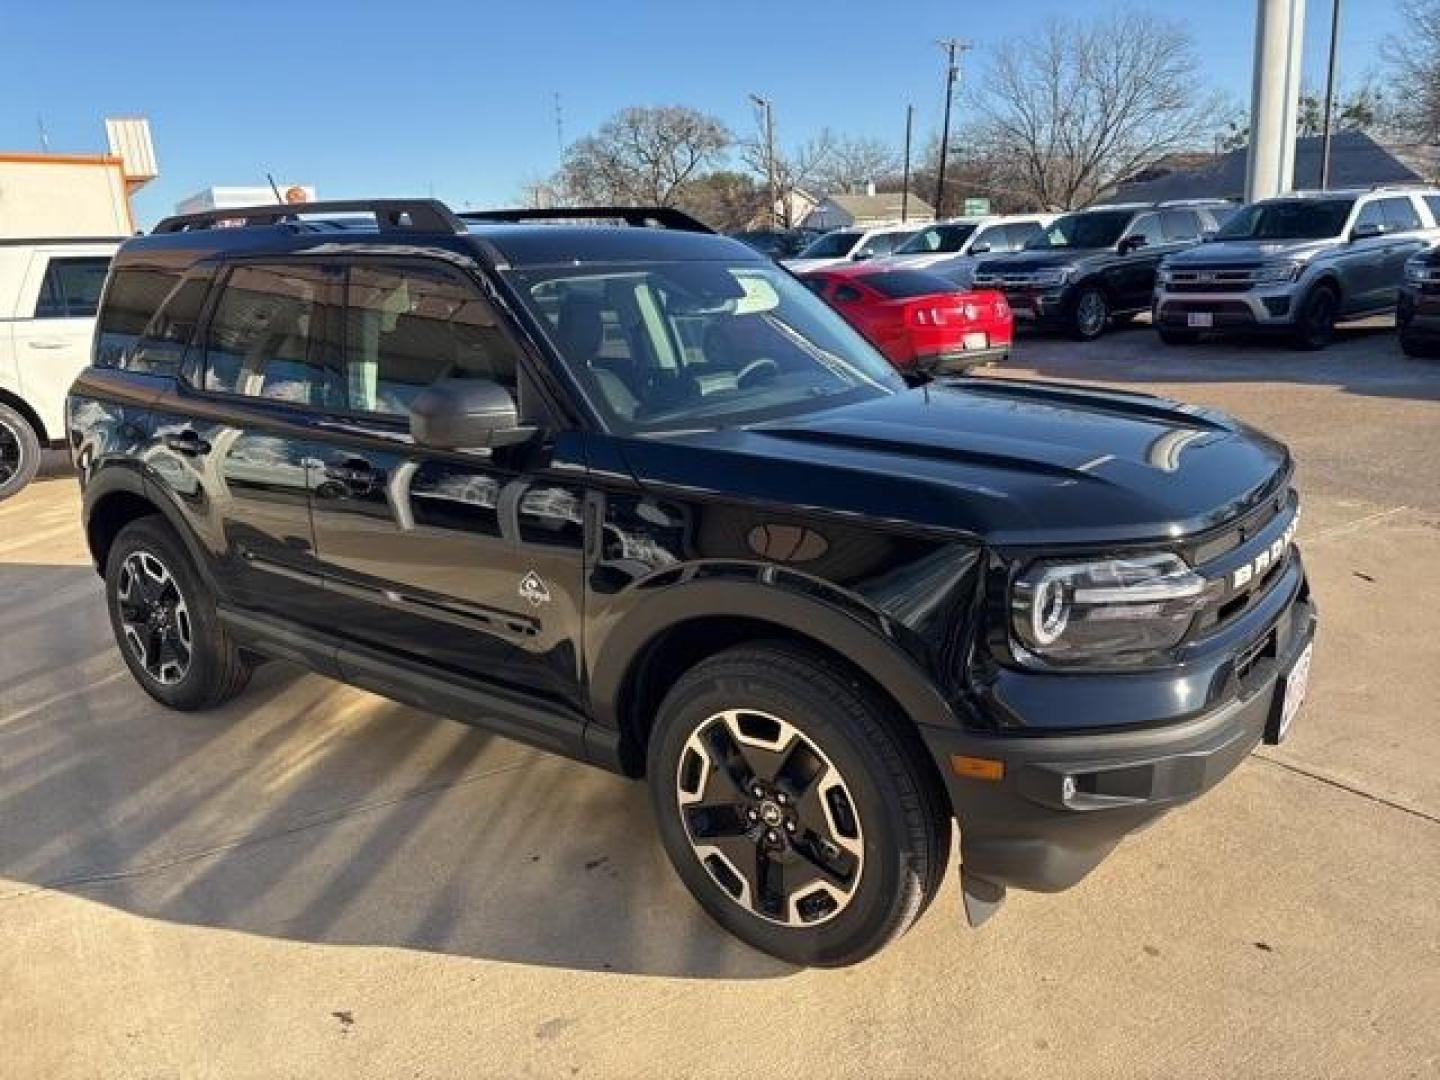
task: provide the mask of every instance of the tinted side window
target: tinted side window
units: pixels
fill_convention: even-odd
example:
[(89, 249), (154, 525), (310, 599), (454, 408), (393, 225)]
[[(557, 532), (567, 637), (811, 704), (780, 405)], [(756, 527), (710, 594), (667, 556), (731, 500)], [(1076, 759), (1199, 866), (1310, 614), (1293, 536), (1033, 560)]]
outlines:
[(403, 415), (418, 392), (441, 378), (485, 378), (501, 384), (515, 394), (518, 361), (515, 349), (499, 328), (492, 308), (474, 284), (447, 269), (356, 264), (349, 271), (345, 325), (346, 387), (349, 410)]
[(343, 408), (344, 392), (337, 358), (324, 329), (332, 289), (330, 276), (318, 267), (279, 265), (242, 265), (230, 272), (210, 321), (206, 341), (203, 384), (206, 389), (327, 408)]
[(115, 271), (104, 297), (104, 303), (99, 315), (95, 345), (95, 365), (103, 367), (115, 367), (123, 364), (149, 322), (181, 277), (177, 271), (148, 267), (122, 266)]
[(1410, 199), (1406, 197), (1380, 199), (1380, 204), (1387, 232), (1394, 232), (1414, 230), (1422, 227), (1419, 216)]
[(1437, 224), (1440, 225), (1440, 196), (1431, 195), (1427, 195), (1422, 197), (1426, 205), (1430, 211)]
[(1198, 239), (1201, 232), (1201, 224), (1198, 216), (1194, 211), (1176, 210), (1167, 210), (1161, 214), (1161, 223), (1165, 239), (1170, 242), (1180, 242)]
[(1158, 214), (1151, 213), (1138, 216), (1127, 231), (1127, 236), (1134, 237), (1144, 237), (1147, 245), (1153, 246), (1162, 242), (1162, 236)]
[(1374, 226), (1383, 231), (1385, 227), (1383, 212), (1380, 205), (1380, 201), (1376, 200), (1368, 203), (1362, 207), (1352, 228), (1359, 228), (1363, 226)]
[(51, 257), (48, 262), (33, 314), (35, 318), (89, 318), (96, 314), (103, 285), (110, 261), (109, 257)]
[(1043, 226), (1036, 222), (1025, 222), (1023, 223), (1013, 223), (1005, 227), (1010, 239), (1009, 249), (1017, 251), (1024, 247), (1025, 243), (1043, 231)]
[(184, 358), (185, 351), (193, 336), (212, 278), (209, 271), (189, 275), (175, 285), (147, 325), (139, 341), (122, 364), (128, 370), (156, 374), (173, 375), (177, 373)]

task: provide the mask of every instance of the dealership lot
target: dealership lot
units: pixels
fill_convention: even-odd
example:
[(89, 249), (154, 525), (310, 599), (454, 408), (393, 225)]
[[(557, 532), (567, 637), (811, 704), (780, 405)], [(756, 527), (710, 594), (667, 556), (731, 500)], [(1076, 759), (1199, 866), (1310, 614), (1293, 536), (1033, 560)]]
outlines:
[(1316, 355), (1249, 341), (1165, 349), (1143, 324), (1089, 345), (1022, 339), (1014, 370), (1154, 391), (1224, 408), (1286, 439), (1300, 461), (1301, 539), (1324, 617), (1310, 702), (1283, 749), (1264, 749), (1200, 804), (1129, 841), (1082, 886), (1060, 897), (1017, 894), (982, 932), (963, 929), (954, 879), (915, 931), (867, 965), (843, 972), (796, 971), (749, 951), (712, 926), (674, 878), (654, 837), (643, 787), (273, 664), (240, 699), (210, 715), (165, 714), (131, 682), (116, 653), (79, 529), (76, 484), (60, 469), (0, 507), (0, 588), (8, 624), (0, 671), (0, 1021), (16, 1074), (55, 1076), (463, 1075), (765, 1075), (796, 1068), (836, 1075), (1425, 1076), (1440, 1068), (1440, 1038), (1431, 1019), (1440, 996), (1440, 731), (1434, 724), (1440, 557), (1440, 364), (1404, 360), (1387, 325), (1377, 322)]

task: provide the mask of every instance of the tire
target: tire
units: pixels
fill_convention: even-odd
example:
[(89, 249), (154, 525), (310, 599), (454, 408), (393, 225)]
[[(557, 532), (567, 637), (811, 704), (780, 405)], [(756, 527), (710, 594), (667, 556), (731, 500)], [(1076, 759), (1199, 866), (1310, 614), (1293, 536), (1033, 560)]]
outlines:
[[(938, 887), (949, 856), (951, 818), (947, 802), (926, 770), (918, 740), (905, 737), (907, 721), (842, 666), (823, 655), (779, 642), (736, 647), (703, 661), (679, 678), (660, 708), (648, 751), (648, 781), (660, 836), (675, 869), (702, 907), (723, 927), (758, 950), (798, 965), (845, 966), (865, 960), (901, 934), (920, 916)], [(781, 889), (766, 889), (772, 870), (779, 864)], [(821, 862), (832, 872), (827, 882), (816, 871)]]
[(161, 518), (150, 516), (133, 522), (123, 528), (110, 548), (105, 573), (107, 607), (117, 644), (134, 678), (152, 698), (173, 709), (188, 711), (213, 707), (238, 695), (248, 680), (251, 668), (219, 623), (213, 598), (175, 534)]
[(1157, 328), (1159, 337), (1163, 344), (1170, 346), (1194, 345), (1198, 340), (1199, 336), (1195, 331)]
[(1332, 285), (1321, 284), (1312, 289), (1302, 300), (1292, 337), (1295, 346), (1305, 351), (1316, 351), (1324, 348), (1332, 341), (1339, 310), (1339, 295)]
[(1407, 357), (1419, 359), (1428, 359), (1440, 356), (1440, 340), (1407, 332), (1402, 330), (1399, 335), (1399, 341), (1402, 351)]
[(1108, 327), (1112, 316), (1110, 301), (1104, 291), (1097, 286), (1086, 286), (1079, 291), (1071, 308), (1070, 317), (1070, 332), (1072, 337), (1080, 341), (1092, 341), (1103, 335)]
[(0, 501), (7, 499), (27, 486), (34, 477), (39, 467), (42, 448), (36, 431), (22, 414), (6, 404), (0, 403)]

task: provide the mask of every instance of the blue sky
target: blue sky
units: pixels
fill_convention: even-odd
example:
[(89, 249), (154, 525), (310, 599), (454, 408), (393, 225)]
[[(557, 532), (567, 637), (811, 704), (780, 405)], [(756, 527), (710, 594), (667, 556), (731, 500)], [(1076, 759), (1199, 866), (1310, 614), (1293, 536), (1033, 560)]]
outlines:
[[(558, 159), (553, 95), (561, 94), (566, 139), (584, 134), (628, 104), (687, 104), (717, 115), (737, 130), (752, 131), (751, 90), (772, 97), (780, 142), (798, 141), (822, 128), (901, 141), (905, 103), (915, 103), (919, 133), (939, 127), (941, 61), (934, 39), (953, 34), (976, 42), (966, 64), (982, 70), (984, 54), (1052, 14), (1087, 15), (1113, 11), (1112, 2), (1027, 0), (997, 6), (948, 0), (858, 3), (710, 0), (497, 3), (419, 0), (382, 5), (359, 2), (102, 2), (0, 0), (0, 150), (38, 150), (37, 116), (43, 118), (53, 151), (103, 150), (103, 115), (146, 115), (152, 123), (162, 175), (136, 199), (142, 227), (168, 212), (179, 199), (210, 185), (262, 183), (267, 169), (283, 181), (314, 183), (325, 198), (433, 193), (457, 206), (512, 203), (525, 181), (553, 171)], [(1255, 0), (1155, 0), (1133, 5), (1188, 25), (1212, 85), (1248, 102)], [(1378, 68), (1381, 42), (1400, 27), (1393, 0), (1345, 0), (1341, 72), (1349, 83)], [(1322, 85), (1330, 0), (1310, 0), (1307, 16), (1306, 80)]]

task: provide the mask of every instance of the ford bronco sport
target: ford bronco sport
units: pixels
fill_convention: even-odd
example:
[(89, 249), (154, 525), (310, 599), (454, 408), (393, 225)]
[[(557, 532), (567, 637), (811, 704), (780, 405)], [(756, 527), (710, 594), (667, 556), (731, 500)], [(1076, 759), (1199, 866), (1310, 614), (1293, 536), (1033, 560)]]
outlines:
[[(252, 667), (268, 656), (648, 782), (660, 837), (680, 877), (717, 922), (754, 946), (794, 962), (834, 966), (863, 960), (910, 925), (939, 889), (958, 819), (961, 893), (972, 924), (989, 917), (1009, 887), (1054, 892), (1081, 880), (1128, 834), (1212, 787), (1262, 741), (1282, 738), (1304, 694), (1316, 619), (1298, 550), (1291, 458), (1281, 445), (1218, 413), (1137, 394), (986, 377), (912, 386), (822, 301), (772, 261), (670, 209), (454, 212), (422, 199), (269, 207), (172, 218), (120, 249), (102, 301), (98, 353), (69, 396), (69, 435), (84, 491), (84, 522), (123, 661), (150, 696), (178, 710), (212, 706), (240, 692)], [(116, 296), (153, 297), (148, 319), (117, 318)]]

